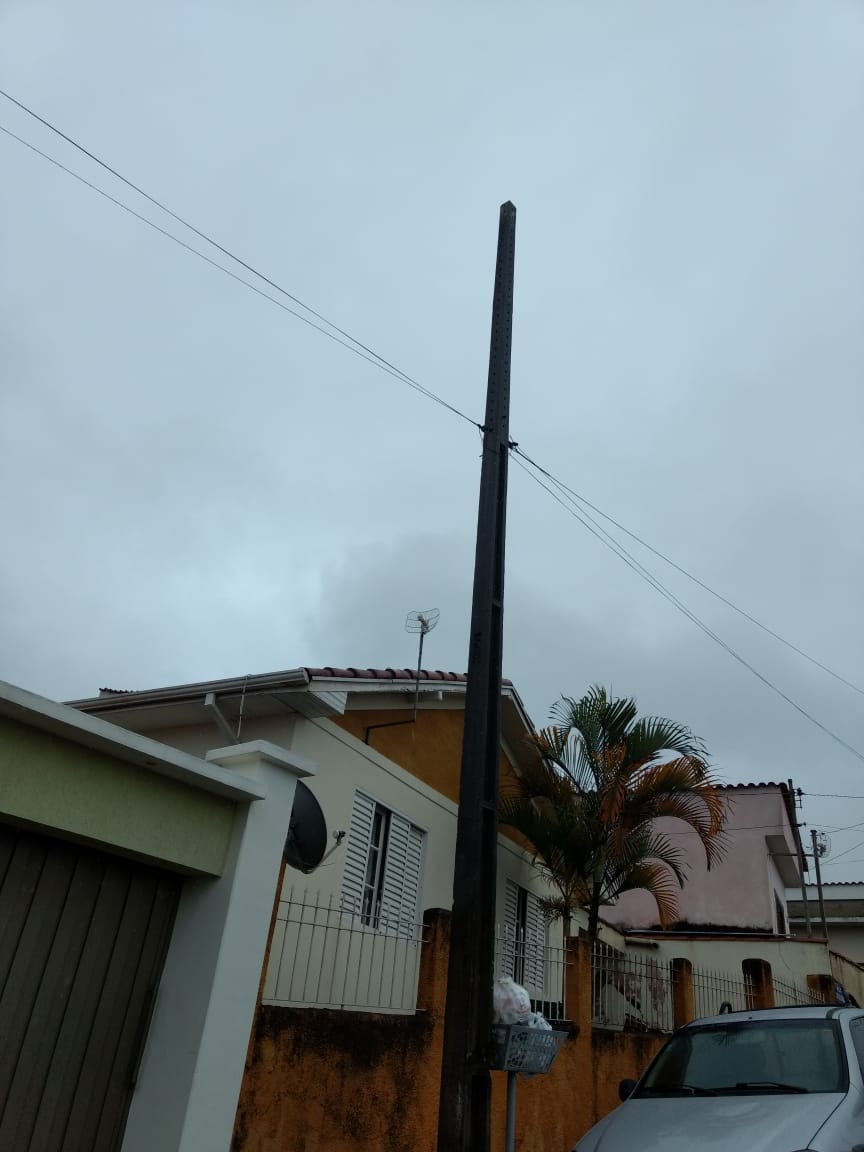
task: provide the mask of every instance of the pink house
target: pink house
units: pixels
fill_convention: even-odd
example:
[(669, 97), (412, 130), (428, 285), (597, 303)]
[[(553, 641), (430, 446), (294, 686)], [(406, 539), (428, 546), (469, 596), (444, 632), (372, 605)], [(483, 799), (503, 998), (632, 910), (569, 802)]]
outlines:
[[(723, 860), (708, 871), (703, 849), (696, 835), (681, 822), (671, 819), (658, 821), (657, 827), (681, 845), (688, 879), (678, 898), (679, 917), (677, 923), (666, 927), (681, 931), (709, 931), (713, 934), (751, 932), (789, 934), (785, 888), (801, 886), (800, 855), (801, 845), (796, 816), (794, 792), (786, 784), (761, 783), (722, 786), (728, 799), (727, 848)], [(654, 899), (643, 891), (624, 893), (615, 904), (601, 907), (601, 918), (621, 930), (647, 930), (660, 928)]]

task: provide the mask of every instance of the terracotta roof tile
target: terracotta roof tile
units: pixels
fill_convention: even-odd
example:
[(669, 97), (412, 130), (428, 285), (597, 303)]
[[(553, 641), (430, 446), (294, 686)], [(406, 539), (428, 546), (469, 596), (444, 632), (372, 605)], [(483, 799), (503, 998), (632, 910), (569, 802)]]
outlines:
[(788, 791), (788, 785), (784, 782), (779, 782), (768, 781), (764, 782), (721, 783), (717, 785), (718, 788), (731, 790), (740, 789), (775, 788), (784, 792)]
[[(407, 668), (337, 668), (333, 667), (313, 668), (304, 669), (311, 679), (337, 679), (386, 680), (414, 681), (417, 677), (417, 669)], [(455, 682), (463, 684), (467, 682), (467, 674), (448, 671), (422, 669), (420, 676), (421, 681)], [(502, 680), (503, 686), (512, 687), (512, 681), (506, 679)]]

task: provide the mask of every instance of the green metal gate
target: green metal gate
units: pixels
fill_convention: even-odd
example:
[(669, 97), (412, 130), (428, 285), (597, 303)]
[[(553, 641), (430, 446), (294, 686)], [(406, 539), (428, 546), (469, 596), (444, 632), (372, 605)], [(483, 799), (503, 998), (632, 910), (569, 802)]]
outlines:
[(180, 877), (92, 849), (0, 824), (0, 1148), (5, 1152), (118, 1152), (126, 1116), (179, 897)]

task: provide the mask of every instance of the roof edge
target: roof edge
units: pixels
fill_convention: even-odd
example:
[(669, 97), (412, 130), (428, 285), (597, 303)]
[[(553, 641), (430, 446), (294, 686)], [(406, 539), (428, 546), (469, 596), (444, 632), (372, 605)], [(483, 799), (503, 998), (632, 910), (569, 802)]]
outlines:
[(126, 730), (98, 717), (88, 715), (70, 706), (53, 701), (0, 680), (0, 716), (41, 730), (58, 737), (138, 766), (150, 772), (170, 777), (191, 787), (241, 801), (261, 799), (265, 794), (256, 782), (144, 736)]

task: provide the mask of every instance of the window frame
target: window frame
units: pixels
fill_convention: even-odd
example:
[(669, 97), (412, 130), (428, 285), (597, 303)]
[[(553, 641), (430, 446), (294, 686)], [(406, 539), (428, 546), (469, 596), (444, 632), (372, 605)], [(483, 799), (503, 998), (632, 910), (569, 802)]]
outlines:
[[(383, 935), (416, 938), (423, 913), (423, 899), (428, 831), (414, 819), (375, 797), (371, 792), (358, 788), (353, 793), (350, 826), (342, 877), (340, 903), (341, 911), (361, 927)], [(405, 916), (405, 905), (413, 887), (411, 916)], [(395, 913), (388, 904), (396, 903)]]

